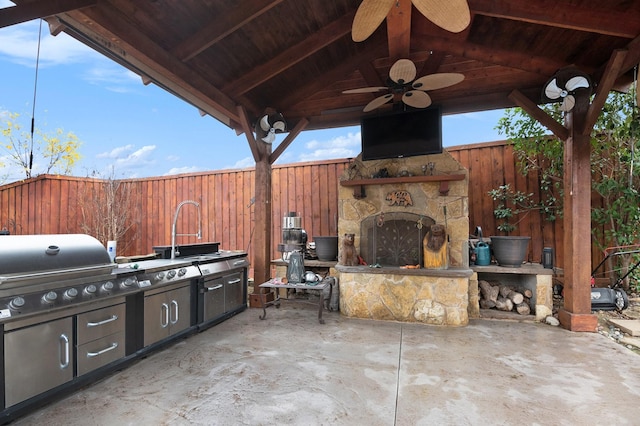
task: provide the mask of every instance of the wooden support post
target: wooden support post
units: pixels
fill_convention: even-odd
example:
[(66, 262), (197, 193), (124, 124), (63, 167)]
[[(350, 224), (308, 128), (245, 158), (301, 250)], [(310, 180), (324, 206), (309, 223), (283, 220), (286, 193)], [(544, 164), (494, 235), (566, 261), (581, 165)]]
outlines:
[[(253, 241), (254, 254), (253, 258), (254, 264), (254, 293), (259, 293), (258, 285), (270, 279), (270, 263), (272, 211), (271, 196), (271, 188), (272, 172), (270, 162), (268, 161), (269, 155), (263, 155), (256, 163), (255, 174), (255, 202), (254, 217), (255, 219)], [(272, 145), (268, 144), (260, 143), (259, 146), (270, 151)]]
[(597, 317), (591, 313), (590, 283), (591, 267), (591, 217), (591, 175), (590, 152), (590, 134), (584, 135), (582, 131), (589, 104), (588, 96), (576, 96), (576, 103), (572, 111), (567, 114), (566, 120), (569, 131), (569, 137), (566, 141), (564, 156), (564, 232), (565, 267), (564, 307), (559, 310), (559, 318), (561, 325), (571, 331), (582, 331), (593, 332), (597, 331)]

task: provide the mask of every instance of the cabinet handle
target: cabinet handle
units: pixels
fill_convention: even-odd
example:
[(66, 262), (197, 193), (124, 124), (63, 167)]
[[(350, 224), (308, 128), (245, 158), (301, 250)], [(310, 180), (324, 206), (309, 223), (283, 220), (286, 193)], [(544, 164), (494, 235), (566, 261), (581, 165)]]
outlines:
[(177, 323), (179, 318), (179, 310), (178, 303), (174, 300), (172, 300), (171, 303), (172, 306), (175, 307), (175, 315), (174, 320), (170, 321), (172, 325)]
[(243, 265), (245, 264), (245, 260), (237, 260), (233, 262), (233, 264), (234, 266)]
[(223, 287), (223, 285), (221, 284), (210, 287), (205, 287), (206, 291), (212, 291), (217, 290)]
[(231, 280), (227, 283), (230, 284), (237, 284), (241, 282), (241, 279), (239, 278), (237, 279)]
[(60, 343), (60, 357), (61, 361), (60, 364), (60, 368), (68, 368), (70, 361), (69, 342), (69, 338), (65, 334), (61, 334), (59, 339)]
[(161, 316), (161, 326), (162, 328), (166, 328), (169, 324), (169, 307), (166, 303), (162, 303)]
[(117, 320), (118, 318), (118, 316), (114, 314), (110, 318), (97, 322), (89, 322), (87, 323), (87, 327), (94, 327), (103, 325)]
[(87, 357), (94, 357), (98, 356), (115, 349), (118, 347), (118, 343), (114, 342), (108, 347), (97, 352), (89, 352), (87, 353)]

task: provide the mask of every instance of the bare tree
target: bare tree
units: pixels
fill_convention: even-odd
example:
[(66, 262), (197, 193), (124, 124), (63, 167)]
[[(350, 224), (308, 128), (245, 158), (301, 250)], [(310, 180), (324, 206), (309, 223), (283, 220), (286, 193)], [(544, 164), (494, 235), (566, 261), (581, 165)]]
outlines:
[[(135, 228), (137, 224), (134, 218), (136, 210), (133, 200), (133, 195), (128, 189), (126, 183), (111, 176), (106, 179), (96, 180), (92, 182), (88, 180), (79, 199), (80, 211), (82, 216), (81, 227), (82, 231), (95, 237), (104, 244), (111, 240), (119, 242), (119, 251), (125, 251), (130, 243), (136, 236)], [(124, 237), (128, 234), (128, 239)]]

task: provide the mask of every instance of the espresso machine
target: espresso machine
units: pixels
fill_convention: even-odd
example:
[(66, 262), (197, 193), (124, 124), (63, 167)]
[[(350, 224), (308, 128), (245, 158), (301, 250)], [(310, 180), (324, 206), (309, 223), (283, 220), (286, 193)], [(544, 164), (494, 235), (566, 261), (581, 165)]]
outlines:
[(301, 225), (301, 217), (295, 212), (290, 212), (285, 216), (283, 217), (282, 228), (282, 243), (278, 245), (278, 249), (282, 254), (282, 259), (287, 262), (292, 252), (299, 251), (304, 258), (307, 240), (307, 234)]

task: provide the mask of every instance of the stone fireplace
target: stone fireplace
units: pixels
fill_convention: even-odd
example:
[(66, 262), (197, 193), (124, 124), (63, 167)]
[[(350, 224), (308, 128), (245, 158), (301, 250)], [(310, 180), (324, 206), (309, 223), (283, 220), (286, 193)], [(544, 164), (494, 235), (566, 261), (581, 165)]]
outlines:
[[(468, 173), (448, 152), (442, 154), (373, 161), (361, 161), (357, 158), (341, 178), (339, 193), (339, 209), (338, 232), (340, 237), (348, 233), (355, 234), (355, 247), (367, 265), (335, 267), (340, 275), (340, 309), (344, 315), (363, 318), (416, 322), (444, 325), (464, 325), (468, 324), (469, 278), (473, 272), (469, 269), (467, 247), (469, 230), (468, 207)], [(441, 225), (446, 229), (447, 265), (425, 268), (425, 253), (423, 243), (433, 225)]]

